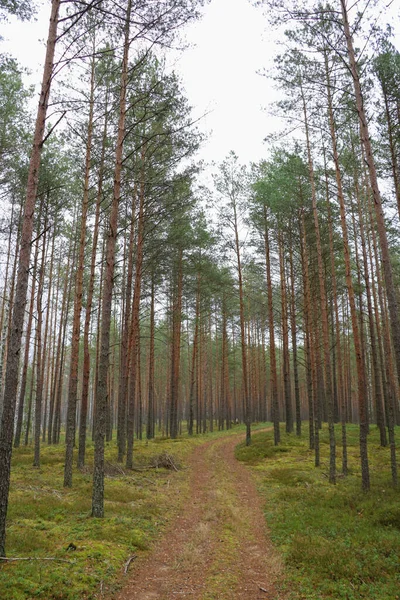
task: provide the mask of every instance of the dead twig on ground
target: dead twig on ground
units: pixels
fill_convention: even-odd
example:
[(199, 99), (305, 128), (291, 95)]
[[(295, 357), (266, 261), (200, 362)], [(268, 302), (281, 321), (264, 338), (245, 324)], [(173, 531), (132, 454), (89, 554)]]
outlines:
[(177, 472), (179, 470), (177, 466), (173, 457), (166, 452), (163, 452), (163, 453), (159, 455), (153, 459), (153, 463), (154, 467), (158, 468), (161, 467), (167, 469), (173, 470)]
[(124, 568), (124, 574), (127, 574), (129, 567), (132, 561), (137, 558), (137, 555), (132, 555), (126, 562)]

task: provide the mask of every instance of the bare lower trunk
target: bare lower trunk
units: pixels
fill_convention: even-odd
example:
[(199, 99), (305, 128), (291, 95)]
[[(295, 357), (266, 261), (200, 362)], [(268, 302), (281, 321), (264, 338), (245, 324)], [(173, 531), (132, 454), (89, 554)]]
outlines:
[(67, 412), (66, 429), (66, 440), (64, 474), (64, 487), (72, 487), (73, 450), (75, 442), (77, 396), (78, 378), (80, 330), (83, 290), (84, 263), (86, 240), (86, 228), (89, 200), (89, 194), (92, 145), (93, 122), (94, 86), (95, 60), (93, 55), (91, 70), (91, 79), (87, 136), (83, 193), (81, 212), (80, 237), (78, 256), (75, 279), (75, 293), (72, 332), (70, 368), (69, 379)]
[(42, 242), (42, 254), (39, 272), (39, 277), (37, 297), (37, 378), (35, 404), (35, 419), (34, 442), (34, 457), (33, 466), (40, 467), (40, 441), (42, 410), (43, 384), (43, 372), (42, 368), (44, 349), (42, 345), (42, 328), (43, 314), (42, 301), (44, 282), (46, 242), (47, 214), (44, 223), (44, 234)]
[(198, 272), (197, 279), (196, 299), (195, 318), (195, 328), (192, 347), (192, 355), (190, 376), (189, 399), (189, 408), (188, 431), (189, 435), (193, 435), (194, 411), (195, 382), (196, 378), (196, 366), (198, 346), (200, 309), (200, 284), (201, 276)]
[(368, 121), (364, 106), (364, 101), (359, 76), (359, 71), (355, 56), (345, 0), (340, 0), (342, 13), (344, 32), (346, 40), (351, 73), (353, 80), (357, 111), (359, 120), (361, 141), (365, 151), (365, 159), (368, 169), (371, 188), (373, 196), (376, 219), (382, 256), (383, 270), (390, 317), (391, 330), (397, 370), (397, 377), (400, 378), (400, 318), (397, 299), (396, 288), (394, 282), (388, 242), (380, 193), (368, 125)]
[(14, 447), (19, 447), (20, 443), (22, 429), (25, 397), (28, 367), (29, 363), (30, 341), (32, 326), (34, 307), (37, 263), (39, 246), (39, 242), (38, 239), (35, 248), (35, 253), (32, 276), (32, 285), (31, 294), (28, 317), (25, 346), (23, 368), (22, 372), (20, 389), (17, 422), (14, 441)]
[(306, 102), (302, 89), (302, 95), (304, 119), (307, 149), (309, 174), (311, 189), (313, 214), (316, 240), (316, 244), (318, 268), (318, 275), (321, 309), (322, 333), (323, 340), (324, 360), (325, 392), (326, 399), (330, 449), (329, 472), (329, 480), (332, 484), (336, 482), (336, 447), (334, 429), (334, 423), (332, 393), (332, 380), (330, 351), (329, 328), (327, 305), (327, 300), (322, 251), (317, 204), (313, 164), (310, 145)]
[(96, 269), (96, 259), (99, 233), (100, 211), (102, 199), (104, 166), (105, 160), (105, 148), (107, 132), (107, 116), (105, 116), (102, 147), (98, 177), (97, 195), (96, 202), (95, 222), (93, 228), (93, 237), (91, 259), (89, 284), (88, 288), (83, 338), (83, 363), (82, 386), (82, 394), (80, 415), (79, 434), (78, 460), (77, 465), (79, 469), (85, 465), (86, 446), (87, 420), (89, 391), (90, 371), (90, 357), (89, 338), (95, 281)]
[(282, 232), (280, 230), (278, 234), (280, 274), (281, 300), (281, 318), (282, 330), (283, 374), (284, 400), (286, 423), (286, 433), (293, 433), (293, 416), (291, 392), (290, 362), (289, 359), (289, 343), (288, 320), (287, 292), (286, 285), (286, 277), (285, 262), (283, 246)]
[(53, 0), (52, 4), (44, 70), (33, 144), (29, 167), (27, 189), (22, 227), (17, 280), (7, 361), (3, 410), (0, 437), (0, 556), (5, 556), (5, 533), (8, 502), (14, 421), (18, 380), (20, 351), (28, 282), (30, 257), (34, 210), (37, 191), (40, 160), (44, 136), (45, 123), (52, 77), (54, 54), (57, 36), (58, 14), (61, 0)]
[(110, 215), (106, 251), (106, 265), (104, 278), (101, 317), (101, 345), (99, 361), (95, 419), (96, 420), (94, 440), (95, 444), (94, 457), (93, 487), (92, 500), (92, 517), (104, 517), (104, 453), (106, 429), (107, 395), (107, 382), (109, 362), (110, 333), (116, 244), (118, 217), (118, 210), (121, 193), (121, 177), (123, 157), (123, 146), (125, 134), (126, 96), (128, 70), (129, 32), (131, 8), (131, 0), (128, 0), (126, 12), (124, 51), (122, 64), (119, 113), (118, 134), (116, 149), (113, 198)]
[(170, 435), (173, 440), (178, 436), (178, 422), (179, 400), (180, 355), (181, 322), (182, 314), (182, 297), (183, 267), (182, 263), (183, 255), (183, 251), (179, 248), (178, 255), (176, 278), (176, 289), (174, 293), (173, 313), (172, 317), (173, 323), (173, 332), (171, 362), (171, 376), (170, 399)]
[(368, 490), (370, 486), (367, 444), (367, 406), (366, 408), (367, 394), (365, 372), (360, 339), (359, 327), (351, 269), (350, 254), (346, 216), (341, 174), (336, 139), (336, 130), (332, 106), (331, 91), (329, 73), (327, 68), (327, 86), (330, 132), (334, 159), (338, 198), (340, 209), (340, 217), (343, 239), (343, 247), (345, 263), (345, 270), (346, 282), (349, 298), (357, 372), (360, 427), (360, 452), (362, 475), (362, 485), (363, 489)]
[(271, 412), (274, 429), (274, 444), (277, 445), (280, 443), (279, 412), (277, 378), (276, 352), (275, 345), (274, 319), (273, 308), (273, 295), (270, 258), (270, 246), (268, 226), (267, 210), (264, 206), (264, 239), (267, 283), (268, 305), (269, 348), (270, 358), (270, 384), (271, 406)]
[(155, 329), (155, 290), (154, 275), (153, 273), (151, 284), (150, 322), (150, 332), (149, 355), (148, 387), (148, 401), (147, 424), (147, 428), (146, 435), (147, 439), (152, 439), (155, 435), (155, 410), (154, 375), (155, 367), (154, 363), (155, 357), (155, 345), (154, 341)]

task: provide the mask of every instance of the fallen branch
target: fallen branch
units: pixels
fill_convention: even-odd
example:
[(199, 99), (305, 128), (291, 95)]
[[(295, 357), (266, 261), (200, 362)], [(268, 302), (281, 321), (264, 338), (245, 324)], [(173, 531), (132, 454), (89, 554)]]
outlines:
[(132, 555), (127, 561), (125, 564), (124, 569), (124, 574), (127, 574), (129, 567), (131, 563), (135, 558), (136, 560), (137, 555)]
[(124, 476), (126, 476), (126, 472), (124, 471), (120, 465), (106, 461), (105, 462), (105, 470), (106, 474), (110, 475), (114, 475), (116, 474)]
[(153, 459), (153, 465), (156, 469), (161, 467), (167, 469), (173, 470), (177, 472), (179, 470), (176, 464), (175, 463), (174, 458), (166, 452), (163, 452), (163, 453)]
[(74, 561), (53, 557), (14, 557), (10, 558), (6, 557), (0, 557), (0, 560), (9, 562), (20, 561), (55, 561), (67, 563), (72, 564), (74, 563)]

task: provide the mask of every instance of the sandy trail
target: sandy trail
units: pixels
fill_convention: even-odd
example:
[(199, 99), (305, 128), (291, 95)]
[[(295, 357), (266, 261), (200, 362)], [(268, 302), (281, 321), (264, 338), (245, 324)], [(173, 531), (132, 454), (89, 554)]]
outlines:
[(189, 500), (185, 504), (178, 518), (169, 527), (160, 541), (145, 559), (135, 564), (126, 586), (115, 596), (115, 600), (170, 600), (175, 599), (218, 600), (282, 600), (284, 596), (278, 593), (276, 586), (282, 576), (282, 565), (269, 540), (262, 509), (262, 501), (257, 492), (250, 472), (234, 458), (234, 449), (242, 436), (235, 435), (211, 441), (196, 448), (189, 462), (190, 474)]

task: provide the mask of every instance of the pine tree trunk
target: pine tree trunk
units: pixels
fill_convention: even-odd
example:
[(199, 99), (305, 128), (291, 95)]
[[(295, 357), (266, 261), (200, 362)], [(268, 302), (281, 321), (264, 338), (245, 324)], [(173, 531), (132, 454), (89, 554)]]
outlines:
[(145, 211), (145, 166), (146, 146), (144, 144), (141, 157), (141, 180), (139, 194), (139, 207), (137, 231), (137, 239), (134, 290), (131, 317), (131, 327), (129, 336), (128, 351), (131, 358), (127, 362), (126, 368), (130, 370), (130, 381), (128, 403), (127, 428), (127, 446), (126, 465), (128, 469), (133, 467), (134, 420), (138, 380), (137, 368), (138, 362), (139, 334), (139, 320), (143, 267)]
[(194, 413), (195, 379), (196, 381), (196, 366), (198, 346), (199, 323), (200, 315), (200, 288), (201, 276), (199, 272), (197, 275), (196, 299), (195, 316), (195, 328), (192, 349), (192, 355), (190, 375), (189, 398), (189, 408), (188, 431), (189, 435), (193, 435)]
[(178, 435), (178, 421), (179, 399), (180, 353), (181, 324), (182, 312), (182, 296), (183, 274), (183, 251), (179, 248), (176, 269), (176, 289), (174, 292), (174, 297), (172, 319), (172, 343), (171, 366), (170, 406), (170, 421), (169, 425), (171, 438), (176, 439)]
[(273, 295), (271, 269), (270, 254), (270, 248), (267, 213), (267, 209), (264, 205), (264, 240), (267, 283), (268, 307), (269, 344), (270, 362), (270, 384), (271, 406), (271, 414), (274, 427), (274, 444), (277, 445), (280, 443), (279, 413), (277, 374), (275, 339), (274, 325), (273, 302)]
[(126, 99), (128, 72), (128, 55), (130, 43), (129, 37), (131, 9), (131, 0), (128, 0), (126, 11), (124, 46), (121, 76), (119, 116), (115, 163), (113, 197), (109, 220), (109, 228), (106, 249), (106, 264), (104, 277), (101, 313), (101, 336), (96, 403), (94, 441), (95, 445), (94, 456), (93, 488), (92, 499), (92, 517), (104, 518), (104, 453), (106, 429), (107, 397), (107, 383), (109, 363), (110, 332), (111, 320), (116, 241), (117, 235), (118, 214), (121, 192), (121, 177), (123, 157), (123, 148), (125, 133)]
[(50, 373), (51, 339), (48, 343), (48, 339), (52, 330), (51, 324), (53, 313), (51, 309), (53, 289), (53, 271), (55, 247), (55, 236), (53, 232), (49, 270), (48, 289), (47, 300), (46, 319), (45, 323), (43, 347), (42, 368), (42, 375), (44, 395), (44, 404), (42, 428), (42, 442), (46, 442), (46, 431), (48, 407), (48, 397)]
[(42, 411), (43, 385), (43, 372), (42, 368), (44, 349), (42, 345), (42, 330), (43, 314), (42, 301), (44, 282), (45, 264), (46, 242), (47, 213), (44, 220), (44, 231), (42, 243), (42, 254), (39, 272), (39, 278), (37, 296), (37, 360), (36, 367), (37, 369), (35, 407), (34, 451), (34, 457), (33, 466), (40, 467), (40, 442)]
[(334, 428), (333, 403), (332, 398), (332, 381), (330, 351), (329, 326), (327, 307), (327, 300), (322, 253), (322, 249), (319, 224), (313, 164), (311, 153), (308, 125), (307, 109), (303, 89), (301, 88), (305, 129), (309, 174), (311, 189), (313, 215), (316, 239), (316, 245), (318, 268), (318, 275), (320, 295), (324, 358), (325, 389), (329, 432), (330, 455), (329, 466), (329, 479), (330, 483), (336, 483), (336, 448)]
[(297, 352), (297, 336), (296, 313), (295, 291), (294, 280), (293, 251), (292, 240), (290, 238), (289, 253), (290, 279), (291, 284), (290, 293), (290, 311), (291, 333), (292, 343), (293, 365), (295, 400), (296, 422), (296, 435), (301, 437), (301, 416), (300, 397)]
[(82, 468), (85, 463), (86, 447), (87, 421), (90, 376), (90, 355), (89, 338), (95, 281), (96, 271), (96, 261), (100, 220), (100, 214), (103, 192), (103, 185), (105, 162), (105, 157), (107, 134), (107, 115), (108, 97), (106, 95), (104, 124), (100, 162), (97, 180), (98, 180), (96, 201), (95, 220), (93, 228), (93, 237), (91, 258), (89, 284), (87, 294), (85, 318), (83, 338), (83, 364), (82, 387), (82, 394), (80, 416), (78, 458), (77, 464), (78, 468)]
[(284, 257), (282, 233), (280, 230), (278, 233), (279, 254), (280, 274), (281, 298), (281, 314), (282, 336), (283, 363), (282, 367), (283, 369), (284, 399), (286, 422), (286, 433), (293, 433), (293, 416), (291, 392), (290, 364), (289, 357), (289, 343), (288, 320), (287, 312), (288, 312), (286, 288), (286, 284), (285, 261)]
[(36, 241), (35, 247), (35, 251), (32, 274), (32, 284), (30, 302), (29, 307), (25, 346), (23, 367), (22, 371), (20, 389), (18, 411), (16, 428), (14, 440), (14, 447), (20, 447), (20, 442), (23, 422), (24, 406), (26, 389), (28, 365), (29, 365), (30, 340), (33, 320), (36, 281), (36, 276), (39, 245), (39, 240)]
[(383, 270), (390, 317), (391, 328), (397, 371), (397, 377), (400, 378), (400, 318), (396, 292), (391, 261), (382, 205), (375, 164), (372, 149), (367, 117), (365, 112), (363, 96), (358, 71), (348, 18), (346, 4), (345, 0), (340, 0), (343, 22), (344, 33), (346, 40), (350, 70), (352, 75), (358, 116), (360, 128), (360, 138), (365, 151), (365, 160), (367, 165), (373, 198), (382, 257)]
[(240, 320), (241, 342), (242, 374), (242, 382), (244, 401), (244, 418), (246, 425), (246, 446), (250, 445), (251, 441), (251, 425), (252, 417), (248, 385), (247, 362), (247, 355), (245, 329), (244, 300), (242, 272), (239, 237), (236, 203), (235, 202), (233, 207), (234, 213), (234, 221), (235, 247), (238, 273), (239, 293), (239, 306)]
[(19, 359), (29, 274), (29, 269), (34, 209), (37, 192), (40, 158), (43, 144), (45, 125), (53, 68), (54, 54), (57, 37), (58, 16), (60, 0), (52, 0), (52, 4), (43, 77), (28, 176), (27, 190), (21, 236), (18, 271), (7, 362), (4, 395), (4, 401), (0, 435), (0, 556), (5, 557), (6, 517), (7, 513), (14, 423), (19, 369)]
[(343, 247), (345, 263), (345, 270), (346, 282), (349, 298), (356, 363), (357, 370), (358, 388), (359, 415), (360, 421), (360, 453), (362, 476), (362, 486), (364, 490), (369, 490), (370, 486), (367, 441), (368, 424), (367, 421), (367, 391), (363, 355), (362, 357), (361, 340), (359, 332), (359, 327), (351, 269), (350, 255), (346, 217), (346, 210), (344, 200), (340, 167), (336, 139), (336, 129), (334, 119), (331, 94), (331, 90), (328, 67), (326, 63), (327, 86), (329, 121), (330, 131), (335, 169), (338, 199), (340, 208), (340, 217), (343, 239)]
[[(71, 298), (72, 283), (73, 279), (70, 275), (71, 264), (73, 265), (75, 261), (76, 247), (76, 240), (71, 240), (71, 244), (66, 268), (64, 289), (63, 304), (64, 310), (62, 310), (62, 319), (60, 319), (60, 335), (62, 333), (60, 340), (61, 351), (59, 357), (59, 364), (56, 380), (54, 406), (54, 415), (52, 433), (52, 444), (58, 444), (60, 439), (61, 423), (61, 412), (62, 394), (64, 371), (65, 366), (64, 361), (66, 346), (66, 339), (68, 326), (68, 322)], [(75, 218), (72, 227), (75, 228)]]
[(80, 236), (79, 242), (78, 261), (75, 277), (75, 292), (72, 331), (70, 368), (69, 379), (66, 430), (66, 440), (64, 474), (64, 487), (72, 487), (73, 450), (75, 442), (78, 378), (79, 356), (79, 346), (81, 330), (81, 315), (82, 307), (84, 266), (86, 239), (86, 227), (89, 203), (90, 174), (91, 166), (93, 123), (94, 101), (94, 87), (95, 65), (94, 55), (92, 58), (89, 109), (86, 149), (83, 193), (81, 211)]
[(148, 388), (148, 401), (147, 424), (147, 430), (146, 435), (147, 439), (153, 439), (155, 436), (155, 409), (154, 405), (155, 401), (155, 388), (154, 383), (155, 361), (155, 298), (155, 276), (153, 273), (151, 283), (150, 315), (150, 331), (149, 354)]
[(304, 210), (302, 207), (300, 215), (300, 242), (303, 284), (304, 314), (305, 346), (306, 350), (306, 376), (308, 404), (309, 422), (309, 445), (310, 449), (315, 449), (314, 424), (314, 411), (313, 390), (312, 367), (312, 350), (311, 327), (311, 299), (309, 277), (307, 244), (304, 217)]

